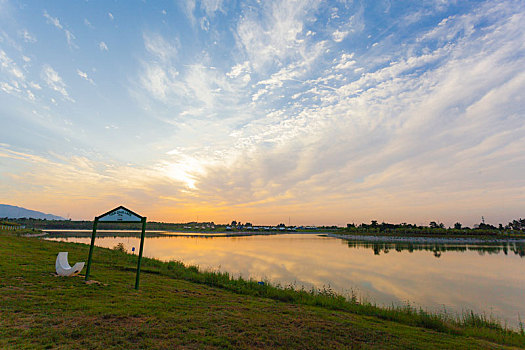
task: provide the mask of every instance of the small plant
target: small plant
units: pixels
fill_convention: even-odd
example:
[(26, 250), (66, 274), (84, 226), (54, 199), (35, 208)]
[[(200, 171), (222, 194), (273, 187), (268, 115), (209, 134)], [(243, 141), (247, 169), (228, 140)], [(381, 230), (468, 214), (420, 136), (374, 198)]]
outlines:
[(113, 250), (125, 253), (127, 252), (125, 248), (123, 243), (118, 243), (117, 245), (113, 247)]

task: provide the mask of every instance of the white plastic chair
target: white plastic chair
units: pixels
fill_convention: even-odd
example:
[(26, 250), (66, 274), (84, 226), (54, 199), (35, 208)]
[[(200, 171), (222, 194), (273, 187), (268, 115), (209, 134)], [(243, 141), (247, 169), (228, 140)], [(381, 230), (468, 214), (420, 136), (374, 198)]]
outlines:
[(74, 276), (81, 272), (86, 262), (77, 262), (72, 268), (68, 262), (68, 252), (59, 252), (57, 257), (55, 266), (56, 268), (56, 273), (60, 276)]

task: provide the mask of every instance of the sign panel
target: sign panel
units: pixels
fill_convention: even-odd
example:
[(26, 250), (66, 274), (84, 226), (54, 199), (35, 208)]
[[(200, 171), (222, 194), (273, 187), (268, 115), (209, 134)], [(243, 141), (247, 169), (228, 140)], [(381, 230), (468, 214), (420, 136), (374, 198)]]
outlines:
[(120, 207), (103, 215), (98, 218), (98, 221), (102, 222), (106, 221), (113, 222), (141, 222), (142, 218), (124, 207)]
[(97, 227), (99, 222), (142, 222), (142, 226), (140, 246), (138, 258), (136, 280), (135, 285), (135, 289), (139, 289), (140, 270), (145, 236), (146, 224), (146, 217), (141, 216), (122, 206), (116, 208), (95, 218), (93, 225), (93, 230), (92, 234), (85, 279), (87, 282), (89, 279), (90, 271), (96, 235)]

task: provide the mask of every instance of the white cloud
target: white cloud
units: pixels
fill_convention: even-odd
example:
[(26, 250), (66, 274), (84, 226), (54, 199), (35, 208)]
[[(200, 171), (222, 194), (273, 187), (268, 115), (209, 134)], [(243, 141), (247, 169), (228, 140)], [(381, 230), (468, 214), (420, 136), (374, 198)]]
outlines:
[(333, 32), (332, 37), (335, 42), (340, 42), (344, 40), (344, 38), (350, 33), (347, 31), (343, 31), (337, 30)]
[(17, 88), (6, 82), (0, 82), (0, 87), (5, 93), (9, 94), (17, 92), (19, 92), (21, 91)]
[[(23, 70), (18, 67), (17, 63), (8, 56), (6, 52), (0, 49), (0, 82), (1, 90), (8, 94), (11, 94), (24, 99), (28, 99), (33, 102), (36, 99), (34, 94), (31, 90), (31, 88), (36, 89), (33, 82), (28, 82)], [(28, 57), (22, 56), (22, 60), (27, 63), (29, 62), (24, 59)]]
[(60, 23), (59, 19), (51, 16), (46, 12), (48, 11), (44, 11), (43, 16), (48, 19), (48, 23), (50, 23), (52, 24), (59, 29), (63, 30), (63, 26)]
[(33, 89), (40, 90), (42, 89), (40, 85), (37, 83), (31, 82), (30, 81), (29, 86), (33, 88)]
[(65, 30), (65, 33), (68, 44), (70, 47), (74, 46), (73, 39), (74, 41), (75, 37), (69, 30)]
[(92, 29), (94, 29), (94, 27), (91, 23), (87, 18), (84, 18), (84, 24), (88, 27)]
[(210, 27), (210, 23), (208, 19), (206, 17), (202, 17), (200, 21), (200, 26), (203, 31), (209, 31)]
[(49, 23), (53, 25), (57, 28), (64, 32), (67, 42), (70, 47), (76, 47), (74, 43), (75, 35), (67, 29), (63, 27), (58, 18), (53, 17), (50, 15), (48, 13), (45, 9), (43, 15), (46, 19), (47, 19)]
[(157, 65), (146, 65), (145, 71), (141, 77), (141, 82), (143, 87), (152, 94), (153, 97), (159, 100), (163, 101), (167, 101), (167, 97), (172, 91), (176, 85), (175, 79), (178, 75), (176, 71), (166, 71), (161, 67)]
[(332, 32), (332, 39), (337, 43), (341, 42), (349, 35), (354, 33), (363, 31), (365, 22), (363, 17), (364, 13), (364, 5), (359, 5), (359, 6), (353, 15), (348, 18), (348, 20), (341, 21), (341, 23), (336, 30)]
[(162, 62), (167, 63), (176, 58), (177, 54), (177, 50), (174, 44), (170, 43), (166, 40), (159, 34), (144, 34), (143, 37), (145, 47), (148, 52)]
[(27, 96), (31, 101), (35, 101), (36, 99), (36, 98), (32, 91), (28, 89), (25, 91)]
[(107, 51), (109, 50), (107, 44), (105, 42), (101, 41), (99, 44), (99, 49), (102, 51)]
[(186, 0), (180, 2), (184, 12), (192, 25), (193, 26), (195, 26), (196, 20), (194, 13), (195, 11), (196, 5), (196, 1), (194, 0)]
[[(478, 198), (472, 189), (488, 186), (505, 194), (510, 185), (502, 187), (496, 169), (506, 168), (515, 174), (525, 170), (518, 160), (524, 158), (516, 153), (525, 146), (521, 116), (525, 113), (520, 97), (525, 86), (525, 76), (522, 71), (525, 35), (518, 25), (524, 20), (525, 14), (513, 15), (506, 12), (505, 5), (488, 16), (486, 7), (459, 19), (450, 19), (449, 30), (453, 33), (456, 27), (466, 27), (454, 21), (465, 21), (478, 25), (488, 21), (482, 35), (472, 37), (476, 32), (462, 30), (455, 42), (442, 45), (430, 52), (415, 54), (422, 43), (413, 43), (390, 65), (366, 72), (364, 67), (353, 68), (361, 60), (355, 54), (341, 53), (325, 71), (318, 81), (337, 85), (324, 87), (318, 82), (312, 87), (297, 81), (301, 71), (297, 62), (286, 65), (256, 84), (258, 88), (251, 94), (254, 101), (260, 102), (263, 95), (289, 89), (300, 103), (281, 106), (266, 111), (265, 118), (252, 120), (234, 133), (235, 144), (227, 147), (232, 151), (223, 153), (231, 166), (208, 165), (203, 171), (192, 178), (193, 184), (207, 198), (219, 197), (229, 203), (249, 203), (276, 198), (282, 202), (315, 200), (329, 196), (335, 204), (352, 197), (375, 206), (374, 198), (386, 193), (416, 201), (422, 201), (410, 191), (423, 192), (433, 191), (442, 203), (447, 200), (436, 193), (462, 193), (468, 198)], [(361, 75), (339, 86), (342, 78), (326, 72), (350, 68)], [(226, 75), (231, 78), (241, 76), (249, 63), (235, 65)], [(485, 169), (491, 176), (477, 176), (478, 169)], [(524, 184), (518, 181), (512, 185), (515, 190)], [(427, 206), (437, 205), (432, 201), (423, 201)], [(476, 146), (485, 139), (490, 140), (481, 147)], [(303, 98), (312, 94), (318, 97), (318, 104), (313, 97)], [(435, 40), (429, 35), (421, 35), (427, 40)]]
[(307, 17), (316, 10), (320, 3), (319, 1), (303, 1), (298, 3), (292, 2), (265, 2), (262, 6), (262, 11), (252, 11), (248, 9), (240, 20), (237, 26), (238, 45), (245, 51), (253, 67), (260, 70), (269, 65), (278, 62), (282, 62), (291, 59), (297, 59), (308, 57), (307, 46), (302, 33), (304, 28), (304, 23)]
[(219, 11), (224, 11), (222, 7), (223, 3), (223, 0), (202, 0), (201, 3), (201, 7), (205, 12), (208, 17), (212, 18), (214, 17), (216, 12)]
[(232, 67), (231, 71), (226, 74), (228, 77), (232, 78), (236, 78), (240, 76), (242, 74), (249, 74), (250, 72), (250, 65), (248, 61), (243, 62), (245, 63), (240, 63)]
[(2, 71), (6, 71), (10, 76), (18, 81), (22, 81), (26, 79), (23, 72), (22, 71), (12, 59), (7, 56), (6, 52), (0, 49), (0, 66), (2, 69)]
[(93, 85), (95, 85), (94, 81), (90, 78), (88, 77), (87, 73), (84, 72), (78, 69), (77, 68), (77, 73), (79, 76)]
[(21, 31), (20, 35), (23, 39), (25, 42), (30, 43), (34, 43), (38, 40), (26, 29), (22, 30), (24, 31)]
[(246, 72), (233, 82), (227, 74), (210, 65), (210, 58), (206, 53), (200, 58), (190, 64), (182, 65), (177, 65), (177, 59), (176, 39), (169, 42), (159, 34), (151, 34), (143, 35), (146, 50), (149, 55), (142, 63), (143, 69), (139, 77), (140, 86), (150, 93), (151, 97), (166, 104), (180, 109), (181, 117), (184, 110), (198, 112), (200, 117), (209, 117), (225, 109), (234, 109), (241, 95), (241, 87), (245, 86), (250, 77)]
[(112, 22), (114, 19), (114, 17), (112, 13), (110, 12), (108, 12), (108, 16)]
[(354, 55), (353, 53), (351, 54), (343, 53), (338, 63), (335, 67), (335, 69), (340, 70), (348, 69), (354, 66), (356, 62), (356, 61), (352, 59)]
[(69, 95), (66, 89), (66, 85), (62, 79), (56, 71), (49, 65), (44, 65), (41, 74), (42, 78), (51, 89), (58, 92), (66, 99), (74, 103), (74, 101)]

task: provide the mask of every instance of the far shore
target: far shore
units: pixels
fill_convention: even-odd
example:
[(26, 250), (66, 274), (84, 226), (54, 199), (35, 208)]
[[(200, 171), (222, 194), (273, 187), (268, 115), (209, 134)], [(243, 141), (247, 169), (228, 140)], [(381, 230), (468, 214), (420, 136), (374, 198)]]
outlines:
[(469, 244), (492, 243), (525, 243), (525, 238), (519, 238), (502, 236), (498, 237), (485, 236), (481, 237), (467, 237), (463, 236), (455, 237), (442, 237), (420, 236), (402, 236), (380, 235), (360, 235), (348, 234), (328, 233), (324, 233), (325, 236), (349, 240), (353, 240), (373, 242), (388, 242), (411, 243), (450, 243)]
[[(258, 236), (292, 234), (312, 234), (348, 240), (375, 242), (414, 243), (472, 244), (493, 243), (525, 243), (525, 237), (499, 236), (491, 236), (483, 235), (470, 237), (466, 236), (450, 236), (412, 235), (403, 236), (387, 234), (362, 234), (340, 233), (325, 231), (228, 231), (185, 231), (154, 230), (145, 232), (147, 237), (162, 237), (169, 236), (192, 237), (206, 238), (227, 237), (237, 237)], [(62, 230), (44, 229), (41, 233), (29, 234), (26, 236), (37, 237), (91, 237), (92, 230)], [(97, 237), (122, 236), (140, 236), (140, 230), (97, 230)]]

